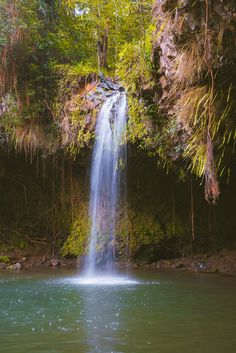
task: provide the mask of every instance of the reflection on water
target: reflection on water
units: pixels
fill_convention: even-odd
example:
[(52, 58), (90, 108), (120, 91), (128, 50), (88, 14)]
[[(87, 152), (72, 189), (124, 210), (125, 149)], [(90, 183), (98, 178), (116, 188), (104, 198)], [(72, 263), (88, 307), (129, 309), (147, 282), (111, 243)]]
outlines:
[(121, 297), (118, 290), (114, 290), (111, 292), (110, 290), (94, 291), (94, 288), (90, 287), (84, 287), (83, 289), (84, 297), (86, 298), (85, 303), (86, 311), (85, 309), (86, 325), (87, 330), (86, 334), (90, 352), (112, 352), (117, 344), (125, 343), (125, 337), (121, 340), (122, 333), (121, 332), (122, 326), (120, 322), (122, 315)]
[(96, 352), (109, 353), (113, 352), (134, 353), (235, 353), (236, 340), (235, 336), (236, 328), (236, 282), (234, 278), (224, 278), (216, 276), (175, 273), (141, 274), (137, 272), (131, 276), (119, 276), (116, 283), (114, 278), (103, 278), (104, 283), (99, 285), (95, 281), (91, 283), (81, 283), (82, 279), (69, 273), (53, 272), (46, 274), (37, 274), (1, 275), (0, 280), (0, 317), (1, 351), (5, 353), (50, 353), (92, 353)]

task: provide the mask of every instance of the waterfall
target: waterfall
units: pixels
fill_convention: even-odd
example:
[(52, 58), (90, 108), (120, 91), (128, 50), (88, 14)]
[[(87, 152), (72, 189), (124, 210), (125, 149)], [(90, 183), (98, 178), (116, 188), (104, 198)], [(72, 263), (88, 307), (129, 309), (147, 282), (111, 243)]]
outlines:
[(126, 163), (126, 143), (125, 139), (127, 115), (126, 112), (126, 95), (123, 91), (109, 97), (104, 103), (98, 116), (96, 127), (96, 141), (93, 152), (90, 179), (90, 207), (91, 227), (89, 253), (87, 261), (88, 275), (91, 276), (101, 267), (108, 271), (112, 270), (115, 258), (115, 233), (118, 204), (120, 200), (121, 184), (121, 179)]

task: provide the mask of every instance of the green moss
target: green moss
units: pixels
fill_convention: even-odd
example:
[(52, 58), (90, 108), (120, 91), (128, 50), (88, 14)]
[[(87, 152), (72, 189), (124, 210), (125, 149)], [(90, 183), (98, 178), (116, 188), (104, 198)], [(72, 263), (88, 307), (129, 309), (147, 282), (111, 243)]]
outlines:
[(71, 64), (52, 64), (53, 69), (61, 74), (71, 77), (76, 76), (88, 76), (91, 74), (96, 74), (97, 72), (97, 67), (92, 64), (93, 63), (85, 62), (81, 62), (73, 65)]
[(83, 218), (81, 218), (76, 220), (72, 226), (72, 229), (68, 237), (61, 250), (62, 257), (63, 256), (71, 255), (74, 256), (81, 256), (85, 254), (86, 253), (87, 243), (89, 231), (88, 220)]
[(0, 256), (0, 262), (3, 263), (9, 263), (10, 262), (10, 258), (7, 256)]
[(88, 85), (95, 82), (97, 77), (96, 68), (89, 64), (80, 63), (75, 65), (55, 65), (55, 70), (59, 75), (58, 87), (53, 108), (56, 119), (59, 122), (61, 129), (62, 144), (64, 149), (75, 157), (80, 151), (86, 147), (90, 147), (93, 140), (94, 135), (93, 131), (97, 110), (92, 102), (84, 98), (84, 94), (86, 91)]
[[(125, 258), (127, 249), (128, 246), (130, 255), (134, 254), (137, 249), (143, 245), (148, 245), (157, 244), (163, 240), (166, 236), (165, 232), (159, 222), (155, 220), (152, 216), (140, 213), (136, 215), (134, 222), (129, 222), (124, 216), (118, 221), (116, 229), (116, 247), (119, 259)], [(75, 256), (84, 256), (87, 252), (88, 239), (90, 228), (90, 224), (87, 216), (80, 214), (76, 219), (72, 226), (71, 231), (61, 250), (62, 257), (70, 255)], [(104, 234), (104, 239), (106, 238)]]
[(158, 221), (155, 221), (151, 216), (143, 214), (139, 214), (134, 220), (132, 234), (130, 238), (130, 246), (133, 251), (135, 250), (142, 245), (157, 244), (164, 238), (165, 234), (161, 226)]
[(148, 136), (148, 131), (145, 123), (147, 123), (150, 118), (147, 113), (147, 111), (144, 103), (139, 101), (138, 97), (129, 96), (128, 100), (129, 108), (128, 134), (128, 140), (133, 143), (137, 142), (137, 141), (141, 143), (143, 145), (145, 142)]
[(132, 258), (137, 249), (138, 249), (143, 245), (151, 245), (160, 243), (166, 236), (166, 234), (160, 223), (151, 216), (143, 213), (139, 213), (135, 215), (134, 220), (129, 220), (124, 217), (119, 221), (117, 225), (116, 238), (116, 247), (119, 259), (127, 260), (127, 253), (130, 255), (128, 256)]

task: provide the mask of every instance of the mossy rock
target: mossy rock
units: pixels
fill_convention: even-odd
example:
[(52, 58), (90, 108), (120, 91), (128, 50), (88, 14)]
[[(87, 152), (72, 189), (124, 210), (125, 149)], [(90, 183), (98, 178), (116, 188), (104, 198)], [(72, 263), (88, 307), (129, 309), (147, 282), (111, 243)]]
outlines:
[(63, 257), (70, 256), (81, 256), (85, 254), (89, 231), (89, 224), (88, 220), (84, 218), (79, 218), (81, 219), (76, 220), (74, 224), (72, 225), (72, 229), (68, 237), (61, 250), (61, 254)]

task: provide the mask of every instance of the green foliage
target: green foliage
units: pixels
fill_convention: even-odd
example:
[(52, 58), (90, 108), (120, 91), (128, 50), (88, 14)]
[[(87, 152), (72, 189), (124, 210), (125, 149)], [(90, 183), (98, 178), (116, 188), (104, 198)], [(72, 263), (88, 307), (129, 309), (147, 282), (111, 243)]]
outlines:
[[(207, 31), (200, 18), (205, 10), (205, 3), (199, 4), (195, 0), (188, 9), (178, 2), (158, 2), (154, 10), (157, 26), (153, 21), (152, 9), (153, 1), (129, 0), (84, 0), (28, 1), (0, 0), (0, 81), (1, 127), (15, 147), (33, 154), (45, 145), (47, 151), (54, 151), (60, 144), (74, 155), (92, 143), (94, 117), (90, 112), (91, 107), (86, 107), (80, 96), (80, 91), (87, 82), (99, 72), (99, 47), (103, 51), (107, 64), (103, 71), (106, 76), (116, 74), (128, 92), (129, 109), (128, 140), (147, 150), (150, 155), (158, 156), (158, 161), (169, 167), (173, 165), (173, 161), (181, 159), (190, 172), (206, 180), (208, 175), (230, 175), (230, 165), (234, 151), (236, 131), (233, 117), (235, 113), (235, 29), (233, 12), (230, 5), (224, 16), (209, 3), (209, 21)], [(66, 124), (69, 132), (68, 136), (59, 136), (62, 121)], [(199, 28), (193, 31), (189, 26), (188, 13)], [(155, 53), (152, 48), (159, 45)], [(176, 54), (171, 56), (172, 48)]]
[[(73, 154), (77, 154), (83, 147), (88, 146), (94, 135), (86, 128), (87, 111), (80, 100), (78, 91), (90, 76), (98, 73), (98, 56), (97, 47), (102, 43), (105, 33), (108, 38), (107, 56), (108, 68), (102, 70), (106, 76), (114, 74), (117, 62), (119, 61), (118, 69), (121, 78), (127, 76), (125, 71), (129, 63), (136, 65), (131, 78), (133, 91), (140, 85), (145, 85), (151, 87), (150, 81), (151, 59), (151, 16), (152, 0), (140, 1), (123, 0), (121, 5), (118, 0), (107, 1), (89, 0), (83, 0), (79, 2), (72, 0), (56, 1), (50, 4), (44, 1), (36, 2), (32, 0), (20, 2), (0, 0), (0, 24), (1, 28), (0, 41), (1, 45), (0, 52), (7, 61), (2, 68), (1, 83), (3, 94), (1, 101), (7, 100), (7, 105), (1, 120), (1, 125), (12, 138), (14, 145), (30, 153), (43, 146), (49, 139), (51, 144), (51, 137), (58, 141), (58, 136), (56, 126), (58, 116), (66, 115), (70, 124), (73, 138), (66, 147)], [(130, 88), (129, 82), (124, 81), (125, 87)], [(140, 107), (140, 115), (144, 111)], [(137, 101), (133, 110), (138, 106)], [(47, 125), (47, 129), (42, 128)]]
[(64, 79), (67, 79), (68, 81), (72, 78), (78, 79), (78, 77), (88, 76), (92, 74), (96, 74), (97, 72), (97, 67), (88, 62), (81, 62), (73, 65), (65, 64), (57, 64), (53, 66), (53, 67), (57, 73), (58, 72), (63, 75), (64, 75)]
[(0, 251), (2, 252), (6, 252), (14, 250), (13, 249), (11, 244), (10, 243), (6, 244), (8, 243), (1, 243), (0, 246)]
[(11, 262), (10, 261), (10, 258), (7, 256), (0, 256), (0, 262), (7, 263)]
[(119, 55), (119, 61), (117, 65), (117, 74), (124, 85), (130, 94), (139, 95), (142, 91), (147, 90), (153, 88), (154, 84), (152, 73), (151, 48), (151, 36), (153, 28), (152, 24), (149, 28), (145, 38), (141, 41), (136, 42), (126, 43), (123, 47)]
[(15, 249), (17, 249), (21, 250), (26, 249), (29, 245), (29, 241), (26, 239), (22, 237), (21, 238), (17, 237), (14, 237), (12, 241), (13, 244)]
[(108, 66), (113, 69), (118, 59), (118, 55), (124, 44), (144, 37), (146, 29), (150, 23), (151, 19), (152, 0), (143, 1), (139, 0), (134, 1), (130, 0), (122, 0), (122, 4), (119, 0), (106, 1), (108, 0), (81, 0), (79, 3), (75, 0), (63, 0), (62, 4), (68, 14), (73, 20), (73, 27), (76, 32), (77, 29), (80, 36), (85, 39), (81, 41), (83, 46), (82, 53), (88, 53), (87, 57), (95, 63), (94, 59), (97, 58), (97, 48), (98, 42), (102, 40), (104, 33), (108, 33)]
[(152, 118), (155, 113), (155, 108), (148, 96), (147, 99), (143, 98), (145, 92), (152, 91), (154, 87), (153, 69), (151, 57), (152, 47), (151, 42), (152, 32), (154, 28), (153, 25), (149, 25), (145, 30), (145, 34), (140, 41), (133, 41), (124, 45), (119, 55), (119, 61), (117, 65), (116, 73), (124, 86), (128, 91), (129, 118), (128, 125), (128, 140), (134, 143), (138, 143), (141, 148), (151, 148), (153, 133)]
[(134, 222), (132, 226), (132, 235), (130, 239), (130, 246), (133, 251), (135, 250), (142, 245), (158, 244), (164, 238), (165, 234), (161, 226), (158, 221), (156, 221), (149, 216), (144, 214), (139, 214), (141, 215), (138, 215)]
[(55, 119), (62, 125), (61, 143), (63, 146), (71, 155), (75, 156), (84, 148), (90, 146), (94, 135), (93, 128), (97, 110), (94, 105), (84, 98), (84, 93), (87, 87), (91, 83), (95, 85), (94, 80), (96, 80), (96, 68), (92, 67), (90, 63), (84, 64), (80, 63), (76, 65), (55, 65), (54, 68), (60, 78), (58, 82), (57, 93), (54, 102), (53, 107)]
[[(160, 243), (166, 235), (161, 225), (151, 216), (147, 214), (138, 213), (132, 223), (124, 217), (118, 221), (116, 229), (116, 248), (120, 258), (124, 258), (127, 245), (129, 248), (129, 252), (131, 256), (140, 246), (156, 244)], [(86, 215), (82, 215), (82, 212), (76, 219), (72, 226), (71, 231), (61, 250), (62, 257), (70, 255), (75, 256), (82, 256), (86, 254), (88, 249), (87, 250), (90, 223)], [(101, 237), (101, 246), (104, 239)], [(105, 234), (104, 238), (106, 238)]]
[[(20, 232), (17, 232), (9, 230), (7, 239), (6, 240), (4, 244), (3, 242), (0, 246), (0, 250), (4, 252), (7, 252), (15, 250), (22, 250), (28, 248), (30, 243), (29, 242)], [(2, 261), (3, 263), (4, 259), (1, 260), (1, 258), (5, 258), (5, 256), (0, 256), (0, 262)]]
[(127, 260), (127, 252), (130, 258), (131, 258), (138, 249), (143, 245), (157, 245), (167, 236), (159, 222), (154, 219), (150, 214), (143, 213), (139, 212), (141, 213), (135, 214), (134, 220), (127, 219), (124, 217), (118, 221), (116, 229), (116, 248), (119, 259)]
[(86, 251), (89, 232), (89, 223), (87, 219), (83, 218), (79, 218), (73, 223), (71, 231), (68, 237), (61, 250), (62, 257), (63, 256), (69, 256), (67, 255), (80, 256), (85, 255)]
[(149, 121), (150, 117), (148, 114), (147, 109), (145, 106), (145, 104), (135, 97), (130, 96), (128, 97), (129, 111), (128, 132), (128, 140), (132, 142), (133, 143), (137, 143), (135, 142), (139, 141), (141, 145), (144, 145), (148, 136), (148, 129), (147, 129), (145, 124)]
[[(36, 2), (32, 0), (27, 0), (23, 2), (19, 2), (12, 0), (0, 0), (0, 41), (1, 49), (9, 44), (9, 40), (16, 34), (16, 31), (23, 32), (25, 33), (24, 41), (22, 41), (23, 45), (28, 42), (35, 39), (39, 40), (38, 31), (41, 25), (41, 20), (37, 16), (38, 7)], [(34, 49), (28, 47), (29, 52)], [(31, 35), (34, 38), (30, 38)], [(11, 44), (15, 44), (14, 42)]]

